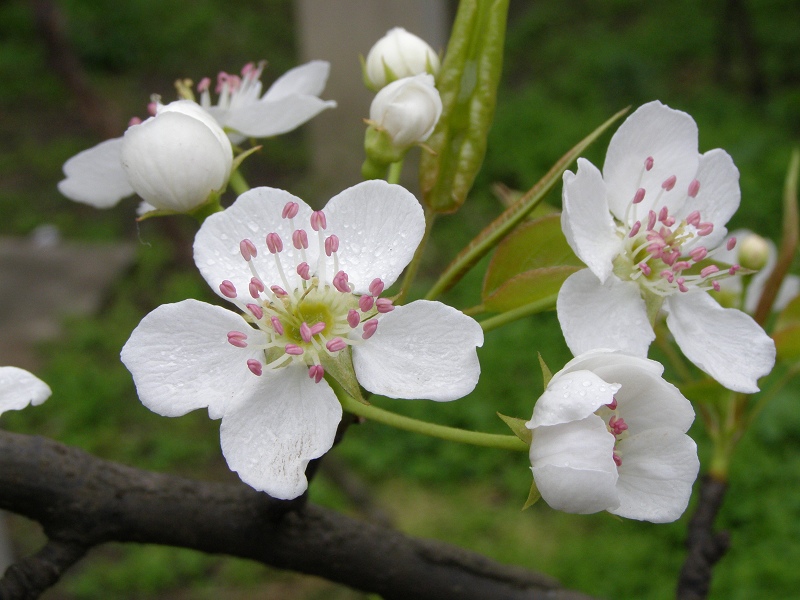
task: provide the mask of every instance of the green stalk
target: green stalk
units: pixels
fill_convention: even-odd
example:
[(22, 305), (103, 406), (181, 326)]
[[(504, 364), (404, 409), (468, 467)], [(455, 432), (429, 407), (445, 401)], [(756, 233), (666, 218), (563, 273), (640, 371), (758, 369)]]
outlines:
[(556, 296), (551, 296), (543, 299), (494, 316), (479, 322), (484, 332), (487, 332), (527, 316), (555, 308)]
[(402, 159), (398, 161), (391, 163), (388, 174), (387, 178), (387, 182), (391, 184), (399, 184), (402, 170), (403, 166), (403, 161)]
[(235, 192), (237, 196), (242, 194), (250, 190), (250, 187), (241, 173), (241, 171), (237, 169), (231, 173), (228, 183), (231, 189)]

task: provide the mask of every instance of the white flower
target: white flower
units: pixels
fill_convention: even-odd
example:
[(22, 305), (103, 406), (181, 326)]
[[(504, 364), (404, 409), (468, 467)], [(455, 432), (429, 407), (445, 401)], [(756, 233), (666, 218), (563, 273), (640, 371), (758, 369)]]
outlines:
[(216, 90), (218, 97), (216, 104), (212, 104), (209, 88), (211, 83), (207, 77), (198, 84), (201, 106), (210, 113), (229, 134), (232, 142), (237, 143), (247, 137), (261, 138), (274, 136), (292, 131), (324, 110), (336, 107), (336, 101), (325, 101), (319, 98), (326, 84), (331, 65), (325, 61), (312, 61), (288, 71), (274, 82), (263, 96), (261, 96), (262, 85), (260, 79), (265, 63), (254, 64), (250, 63), (243, 68), (241, 77), (222, 72), (218, 74)]
[(370, 120), (387, 133), (395, 147), (403, 148), (425, 141), (432, 133), (442, 113), (442, 102), (431, 75), (422, 74), (397, 80), (384, 87), (374, 98), (370, 108)]
[(196, 103), (182, 99), (167, 105), (159, 105), (156, 115), (141, 123), (131, 125), (123, 137), (106, 141), (69, 159), (63, 167), (67, 178), (59, 183), (60, 192), (71, 199), (101, 208), (111, 207), (124, 197), (137, 193), (148, 203), (158, 209), (181, 212), (189, 211), (204, 203), (211, 193), (218, 192), (226, 186), (231, 172), (233, 157), (230, 141), (214, 119)]
[(365, 61), (366, 77), (375, 89), (383, 88), (388, 83), (397, 79), (427, 73), (435, 76), (440, 66), (439, 57), (424, 40), (400, 27), (396, 27), (388, 31), (386, 35), (375, 43), (369, 52)]
[(0, 413), (11, 410), (20, 410), (29, 405), (37, 406), (43, 403), (52, 394), (49, 386), (27, 371), (16, 367), (0, 367)]
[(567, 512), (585, 514), (606, 510), (623, 517), (654, 522), (670, 522), (676, 520), (686, 508), (699, 467), (696, 445), (685, 433), (695, 418), (689, 401), (672, 385), (661, 378), (663, 367), (654, 361), (607, 350), (595, 350), (575, 358), (554, 376), (535, 405), (532, 418), (526, 425), (533, 433), (530, 456), (535, 482), (544, 500), (553, 508)]
[(736, 274), (738, 264), (725, 271), (704, 260), (724, 248), (725, 225), (740, 203), (738, 172), (729, 155), (720, 149), (698, 154), (696, 125), (690, 116), (654, 101), (639, 108), (623, 123), (610, 142), (602, 173), (585, 159), (578, 159), (578, 173), (564, 173), (562, 226), (569, 244), (588, 268), (570, 276), (560, 290), (557, 303), (558, 317), (568, 345), (575, 355), (597, 348), (612, 348), (644, 357), (655, 335), (647, 317), (662, 308), (667, 312), (667, 324), (678, 345), (692, 362), (729, 389), (747, 393), (757, 392), (757, 379), (771, 371), (775, 358), (775, 345), (751, 317), (735, 309), (723, 309), (706, 291), (720, 288), (719, 279)]
[(286, 500), (300, 495), (307, 487), (304, 471), (308, 461), (329, 451), (343, 409), (324, 377), (327, 366), (350, 354), (359, 383), (371, 392), (397, 398), (424, 398), (449, 402), (472, 391), (480, 373), (476, 350), (484, 338), (478, 323), (445, 304), (421, 300), (399, 307), (382, 295), (410, 261), (425, 229), (423, 211), (414, 196), (399, 186), (371, 180), (345, 190), (330, 201), (324, 211), (313, 211), (301, 200), (282, 190), (258, 187), (242, 195), (230, 208), (205, 219), (194, 244), (195, 261), (204, 278), (217, 292), (245, 315), (193, 300), (161, 306), (144, 318), (122, 350), (122, 360), (132, 373), (143, 404), (163, 416), (177, 416), (205, 406), (212, 418), (221, 418), (221, 445), (228, 464), (250, 486)]

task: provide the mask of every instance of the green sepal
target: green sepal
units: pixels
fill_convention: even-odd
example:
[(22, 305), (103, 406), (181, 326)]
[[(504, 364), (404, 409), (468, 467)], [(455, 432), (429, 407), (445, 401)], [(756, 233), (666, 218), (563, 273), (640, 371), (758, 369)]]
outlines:
[(532, 431), (525, 426), (526, 420), (508, 416), (501, 413), (497, 412), (498, 417), (502, 419), (507, 426), (511, 429), (515, 436), (528, 445), (530, 445), (532, 440)]
[(263, 148), (262, 144), (251, 148), (243, 152), (237, 156), (233, 159), (231, 173), (237, 171), (240, 166), (245, 159), (254, 153), (262, 149)]
[(201, 223), (210, 215), (223, 210), (220, 201), (221, 192), (211, 192), (205, 202), (190, 211), (177, 211), (162, 209), (157, 209), (143, 214), (135, 219), (138, 223), (154, 217), (161, 217), (187, 214), (195, 218)]
[(326, 374), (336, 380), (346, 393), (359, 402), (366, 405), (371, 404), (362, 396), (361, 389), (355, 375), (352, 359), (351, 348), (348, 347), (344, 350), (336, 353), (332, 356), (323, 353), (321, 357), (321, 362)]
[(544, 360), (540, 352), (537, 352), (537, 354), (542, 374), (543, 380), (543, 387), (546, 391), (546, 389), (553, 377), (552, 373), (548, 366)]
[(425, 206), (435, 213), (448, 213), (456, 211), (464, 202), (484, 159), (489, 131), (493, 120), (497, 90), (501, 75), (504, 43), (509, 0), (461, 0), (458, 9), (444, 60), (437, 78), (437, 88), (441, 95), (443, 110), (441, 118), (427, 142), (436, 154), (422, 154), (420, 164), (420, 185)]
[(521, 510), (525, 510), (529, 508), (535, 504), (541, 498), (541, 494), (538, 489), (534, 480), (531, 484), (531, 486), (528, 497), (526, 501)]
[(391, 164), (402, 161), (408, 149), (395, 146), (386, 131), (378, 127), (374, 123), (367, 121), (368, 126), (365, 132), (364, 146), (366, 158), (362, 166), (362, 176), (365, 180), (374, 179), (384, 179)]

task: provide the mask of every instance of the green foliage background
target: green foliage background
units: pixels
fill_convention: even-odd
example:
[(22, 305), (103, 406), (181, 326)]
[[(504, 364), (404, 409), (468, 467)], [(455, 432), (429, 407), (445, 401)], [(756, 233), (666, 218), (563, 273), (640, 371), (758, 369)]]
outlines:
[[(486, 160), (471, 197), (461, 212), (440, 222), (423, 269), (419, 294), (459, 248), (502, 209), (488, 189), (495, 180), (525, 190), (565, 151), (619, 108), (657, 99), (690, 113), (699, 124), (701, 150), (725, 147), (741, 170), (742, 206), (732, 223), (775, 237), (779, 234), (780, 194), (790, 150), (800, 138), (800, 14), (793, 0), (764, 0), (745, 3), (757, 56), (726, 11), (729, 2), (590, 0), (512, 2), (504, 78)], [(63, 200), (55, 189), (64, 160), (98, 141), (82, 127), (74, 100), (49, 68), (28, 2), (9, 0), (0, 6), (0, 234), (25, 235), (42, 223), (54, 223), (71, 240), (139, 240), (137, 267), (116, 284), (99, 317), (68, 322), (65, 338), (41, 348), (43, 367), (38, 374), (54, 388), (53, 398), (41, 407), (3, 416), (4, 428), (49, 436), (114, 460), (195, 477), (235, 481), (219, 454), (218, 425), (200, 411), (177, 419), (162, 419), (140, 406), (129, 375), (118, 359), (119, 350), (142, 316), (160, 304), (190, 297), (216, 301), (185, 256), (194, 225), (187, 221), (134, 225), (132, 201), (112, 211), (98, 211)], [(525, 456), (447, 444), (368, 423), (352, 429), (332, 456), (368, 482), (376, 500), (404, 531), (457, 543), (506, 561), (545, 571), (569, 586), (606, 598), (671, 598), (682, 558), (686, 519), (665, 526), (619, 521), (604, 514), (584, 517), (559, 514), (540, 504), (520, 514), (531, 478)], [(270, 60), (269, 81), (295, 64), (292, 5), (286, 0), (173, 0), (65, 0), (62, 4), (73, 46), (95, 85), (123, 114), (143, 116), (149, 90), (170, 94), (175, 77), (211, 75), (263, 56)], [(800, 585), (800, 493), (800, 415), (797, 392), (790, 386), (767, 407), (739, 447), (720, 524), (732, 531), (732, 549), (717, 568), (711, 598), (742, 599), (790, 597)], [(309, 578), (277, 572), (239, 560), (167, 548), (112, 545), (96, 550), (45, 598), (245, 598), (261, 593), (277, 598), (358, 598), (362, 595)], [(489, 334), (480, 355), (484, 375), (473, 395), (451, 404), (381, 400), (381, 404), (406, 414), (458, 426), (504, 433), (495, 411), (527, 418), (541, 389), (536, 350), (556, 371), (569, 357), (553, 315), (541, 315)], [(258, 158), (259, 177), (290, 190), (303, 180), (306, 157), (301, 131), (269, 141)], [(324, 474), (312, 485), (311, 498), (353, 513), (358, 511)], [(462, 308), (478, 303), (480, 267), (448, 295), (447, 301)], [(43, 539), (36, 526), (15, 518), (12, 523), (19, 552), (33, 551)], [(595, 164), (602, 165), (607, 136), (586, 153)], [(708, 450), (700, 427), (694, 427), (703, 457)]]

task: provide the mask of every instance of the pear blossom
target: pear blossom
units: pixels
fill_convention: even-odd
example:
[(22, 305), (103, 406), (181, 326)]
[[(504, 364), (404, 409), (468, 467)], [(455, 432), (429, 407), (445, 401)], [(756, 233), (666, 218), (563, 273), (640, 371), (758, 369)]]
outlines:
[(194, 300), (160, 306), (144, 318), (122, 350), (122, 360), (134, 376), (140, 399), (150, 409), (164, 416), (178, 416), (198, 408), (208, 408), (210, 418), (221, 418), (221, 446), (229, 466), (246, 484), (286, 500), (298, 496), (308, 487), (304, 472), (308, 461), (329, 451), (343, 410), (325, 375), (334, 376), (343, 364), (368, 391), (386, 396), (450, 401), (466, 395), (475, 387), (480, 371), (476, 350), (483, 342), (482, 330), (475, 320), (441, 303), (421, 300), (397, 307), (385, 293), (409, 262), (425, 231), (424, 213), (414, 196), (402, 187), (372, 180), (343, 191), (318, 212), (286, 191), (260, 187), (242, 194), (232, 206), (207, 218), (195, 238), (194, 257), (200, 272), (214, 290), (243, 314)]
[(532, 418), (526, 425), (533, 432), (530, 456), (535, 483), (544, 500), (553, 508), (567, 512), (585, 514), (606, 510), (622, 517), (659, 523), (675, 521), (685, 510), (699, 469), (696, 444), (686, 433), (695, 418), (692, 406), (676, 387), (662, 379), (663, 367), (655, 361), (602, 349), (579, 355), (553, 376), (545, 391), (535, 404)]
[(100, 208), (109, 208), (123, 198), (136, 193), (149, 205), (157, 209), (181, 212), (190, 211), (205, 203), (211, 194), (221, 192), (226, 186), (232, 169), (233, 159), (232, 147), (225, 133), (212, 117), (197, 104), (188, 100), (181, 100), (165, 105), (159, 105), (155, 116), (140, 123), (133, 123), (121, 138), (108, 140), (69, 159), (64, 166), (65, 179), (58, 184), (59, 190), (70, 199)]
[(0, 367), (0, 416), (4, 411), (15, 410), (20, 410), (30, 405), (36, 406), (41, 404), (50, 397), (51, 391), (48, 385), (27, 371), (13, 366)]
[(370, 108), (370, 120), (374, 126), (386, 132), (395, 147), (405, 148), (428, 139), (437, 124), (443, 109), (440, 95), (434, 84), (434, 78), (426, 73), (399, 79), (385, 86), (374, 98)]
[(438, 56), (431, 47), (424, 40), (400, 27), (395, 27), (373, 45), (368, 54), (365, 63), (365, 77), (368, 83), (375, 89), (380, 89), (395, 80), (425, 73), (436, 75), (440, 66), (440, 61)]
[(707, 292), (720, 289), (720, 280), (737, 275), (738, 263), (722, 269), (712, 259), (722, 250), (731, 249), (736, 242), (726, 241), (726, 224), (740, 204), (738, 172), (729, 154), (718, 148), (699, 155), (697, 126), (690, 116), (655, 101), (641, 106), (626, 120), (611, 139), (602, 173), (586, 159), (578, 158), (578, 171), (564, 173), (562, 228), (571, 247), (588, 268), (571, 275), (562, 286), (557, 299), (557, 313), (567, 343), (574, 355), (602, 346), (645, 357), (655, 335), (650, 322), (662, 307), (667, 314), (667, 325), (681, 350), (693, 363), (729, 389), (747, 393), (757, 392), (757, 379), (771, 371), (775, 360), (775, 344), (752, 318), (739, 310), (722, 308)]

